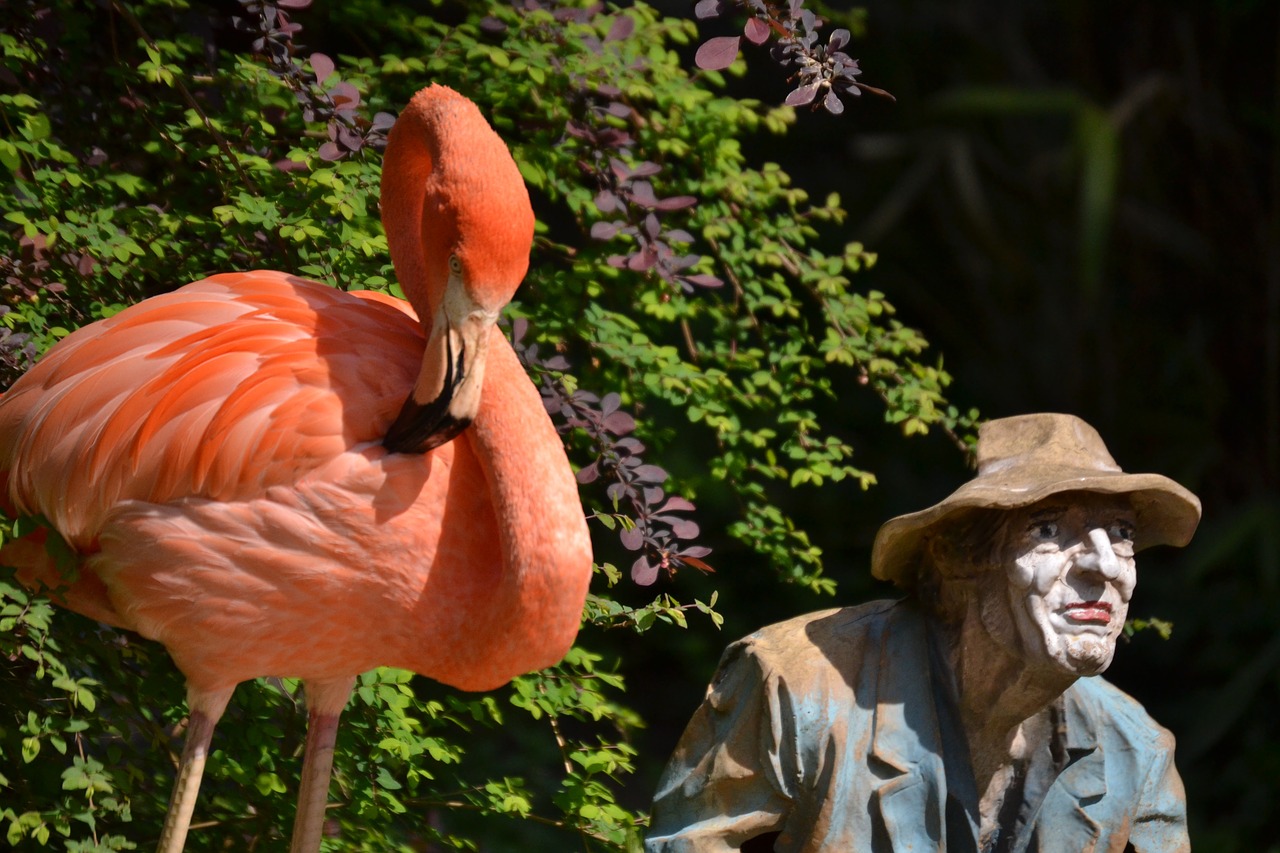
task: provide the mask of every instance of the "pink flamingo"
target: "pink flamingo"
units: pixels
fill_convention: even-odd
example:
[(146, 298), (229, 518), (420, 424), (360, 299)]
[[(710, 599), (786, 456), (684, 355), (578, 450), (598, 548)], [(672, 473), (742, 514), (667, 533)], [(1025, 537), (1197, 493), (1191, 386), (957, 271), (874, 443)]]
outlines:
[(4, 547), (0, 561), (74, 611), (162, 642), (187, 679), (191, 722), (159, 850), (180, 851), (184, 845), (212, 732), (238, 682), (271, 675), (303, 678), (310, 714), (292, 851), (318, 850), (338, 722), (357, 674), (382, 665), (406, 668), (462, 689), (483, 690), (559, 661), (574, 641), (591, 571), (591, 548), (573, 474), (539, 396), (494, 322), (527, 271), (534, 219), (525, 186), (505, 145), (468, 99), (435, 84), (417, 94), (392, 129), (385, 154), (381, 200), (390, 253), (408, 303), (371, 293), (349, 294), (275, 271), (217, 275), (153, 298), (68, 336), (0, 398), (0, 495), (12, 513), (42, 517), (75, 550), (78, 571), (62, 575), (47, 553), (43, 529)]

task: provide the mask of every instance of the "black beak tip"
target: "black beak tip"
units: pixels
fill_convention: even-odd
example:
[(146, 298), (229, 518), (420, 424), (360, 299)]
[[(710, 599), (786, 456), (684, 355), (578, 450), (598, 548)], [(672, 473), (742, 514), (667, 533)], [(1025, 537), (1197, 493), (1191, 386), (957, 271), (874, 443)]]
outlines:
[(393, 453), (421, 454), (432, 450), (452, 440), (471, 425), (470, 418), (456, 418), (449, 414), (445, 405), (440, 405), (440, 400), (422, 407), (408, 400), (383, 440), (383, 446)]

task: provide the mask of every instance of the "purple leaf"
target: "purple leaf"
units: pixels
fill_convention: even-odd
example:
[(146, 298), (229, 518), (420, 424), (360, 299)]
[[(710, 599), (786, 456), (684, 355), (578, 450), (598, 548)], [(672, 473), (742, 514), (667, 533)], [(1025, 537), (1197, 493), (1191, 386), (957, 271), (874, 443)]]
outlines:
[(599, 478), (600, 472), (599, 473), (598, 461), (593, 461), (592, 463), (578, 471), (576, 475), (577, 482), (581, 484), (586, 484), (594, 481)]
[(396, 117), (390, 113), (384, 112), (377, 112), (373, 118), (371, 124), (372, 130), (382, 131), (389, 130), (394, 124)]
[(620, 452), (630, 454), (637, 454), (642, 453), (645, 449), (645, 445), (637, 439), (630, 437), (626, 437), (618, 440), (614, 445), (614, 449)]
[(609, 148), (620, 148), (632, 144), (633, 140), (629, 133), (623, 130), (616, 128), (606, 128), (599, 132), (597, 139), (598, 144), (602, 147)]
[(310, 57), (310, 62), (315, 73), (316, 77), (316, 83), (320, 84), (334, 72), (335, 65), (332, 59), (323, 53), (313, 53)]
[(828, 41), (828, 48), (829, 52), (839, 50), (850, 41), (850, 33), (848, 29), (841, 28), (833, 31), (830, 35)]
[(609, 157), (609, 166), (619, 180), (625, 180), (631, 176), (631, 170), (626, 164), (616, 157)]
[(662, 468), (656, 465), (648, 464), (638, 465), (634, 470), (634, 475), (636, 480), (643, 483), (653, 483), (660, 484), (665, 482), (668, 476), (667, 472)]
[(634, 203), (643, 207), (650, 208), (655, 207), (658, 201), (651, 184), (647, 181), (635, 181), (631, 188), (631, 199)]
[(603, 190), (595, 197), (595, 203), (598, 209), (602, 213), (609, 213), (618, 210), (620, 206), (618, 197), (612, 192), (607, 190)]
[(605, 38), (605, 42), (618, 41), (628, 38), (634, 30), (635, 26), (634, 20), (626, 15), (619, 15), (614, 22)]
[(648, 586), (653, 584), (657, 580), (658, 572), (658, 566), (651, 565), (646, 557), (641, 556), (633, 564), (631, 570), (631, 578), (637, 584), (643, 586)]
[(633, 168), (630, 172), (630, 177), (648, 177), (662, 172), (662, 166), (651, 161), (644, 161)]
[(837, 95), (834, 90), (828, 90), (827, 94), (824, 100), (824, 106), (832, 115), (840, 115), (844, 110), (844, 104)]
[(744, 34), (747, 39), (754, 44), (759, 45), (768, 40), (771, 32), (770, 26), (762, 19), (756, 17), (752, 17), (747, 20), (744, 29)]
[(621, 400), (620, 394), (616, 392), (610, 392), (603, 397), (600, 402), (600, 409), (602, 414), (606, 416), (618, 410)]
[(698, 274), (684, 277), (686, 281), (697, 286), (712, 288), (723, 286), (723, 281), (719, 278), (713, 275), (707, 274)]
[(801, 106), (811, 103), (814, 99), (821, 84), (820, 80), (809, 84), (801, 85), (786, 96), (784, 103), (790, 106)]
[(481, 30), (493, 34), (504, 33), (507, 29), (507, 24), (492, 16), (487, 16), (481, 20), (479, 25)]
[(653, 246), (646, 246), (639, 251), (632, 254), (626, 261), (626, 267), (633, 271), (646, 271), (652, 268), (657, 262), (657, 253)]
[(705, 19), (718, 16), (721, 11), (721, 0), (699, 0), (695, 7), (695, 17), (699, 19)]
[(625, 412), (617, 411), (609, 414), (604, 418), (602, 424), (606, 431), (617, 436), (621, 436), (631, 432), (635, 429), (636, 423), (633, 417)]
[(595, 239), (600, 240), (606, 240), (610, 239), (618, 233), (618, 226), (616, 222), (610, 222), (600, 221), (593, 224), (590, 230), (590, 236)]
[(739, 50), (741, 37), (737, 36), (713, 37), (700, 46), (695, 55), (695, 65), (705, 70), (722, 70), (730, 66), (736, 58)]
[(312, 0), (276, 0), (275, 4), (281, 8), (295, 10), (300, 10), (307, 9), (311, 4)]
[(606, 494), (609, 499), (616, 504), (620, 502), (625, 497), (629, 491), (627, 484), (616, 482), (609, 485), (606, 490)]
[(696, 205), (698, 201), (697, 197), (685, 195), (665, 198), (657, 202), (656, 208), (660, 210), (667, 211), (682, 209)]
[(344, 106), (353, 107), (357, 106), (360, 102), (360, 96), (358, 91), (352, 84), (345, 82), (340, 82), (333, 87), (330, 92), (330, 96), (336, 108), (340, 108)]
[(685, 540), (694, 539), (700, 534), (699, 526), (692, 520), (674, 520), (671, 524), (672, 531), (677, 538)]
[(614, 101), (610, 103), (605, 110), (606, 113), (615, 117), (622, 118), (628, 117), (632, 111), (630, 107), (623, 103)]
[(666, 238), (669, 242), (692, 243), (694, 240), (693, 236), (687, 231), (682, 229), (674, 229), (666, 232)]
[(353, 129), (344, 125), (339, 125), (337, 129), (337, 142), (348, 151), (358, 151), (363, 147), (364, 141), (362, 136)]
[(677, 511), (692, 511), (696, 509), (694, 504), (681, 496), (672, 495), (660, 510), (664, 512)]
[[(714, 573), (715, 569), (697, 557), (684, 554), (678, 554), (674, 558), (682, 563), (693, 567), (705, 573)], [(709, 549), (698, 549), (705, 550), (709, 553)]]
[(620, 534), (620, 539), (625, 548), (632, 551), (640, 549), (644, 543), (644, 533), (638, 526), (623, 530)]
[(334, 141), (327, 141), (319, 147), (318, 154), (322, 160), (332, 162), (340, 159), (345, 155), (342, 150)]
[(697, 558), (705, 556), (711, 553), (711, 549), (704, 546), (692, 546), (678, 555), (682, 558)]

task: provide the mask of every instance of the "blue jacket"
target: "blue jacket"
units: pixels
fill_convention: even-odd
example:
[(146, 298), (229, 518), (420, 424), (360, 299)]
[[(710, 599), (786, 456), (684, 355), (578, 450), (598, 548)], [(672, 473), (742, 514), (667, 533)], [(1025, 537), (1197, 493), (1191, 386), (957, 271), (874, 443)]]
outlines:
[[(930, 630), (920, 609), (908, 601), (886, 601), (810, 614), (763, 629), (727, 648), (706, 699), (689, 724), (658, 786), (646, 849), (650, 853), (706, 853), (738, 850), (747, 839), (776, 832), (773, 849), (781, 853), (977, 850), (977, 793), (953, 707), (932, 671)], [(1044, 757), (1039, 795), (1030, 798), (1005, 848), (1012, 853), (1188, 851), (1184, 790), (1173, 764), (1174, 738), (1147, 715), (1137, 702), (1099, 677), (1080, 679), (1059, 700), (1062, 725), (1057, 762)]]

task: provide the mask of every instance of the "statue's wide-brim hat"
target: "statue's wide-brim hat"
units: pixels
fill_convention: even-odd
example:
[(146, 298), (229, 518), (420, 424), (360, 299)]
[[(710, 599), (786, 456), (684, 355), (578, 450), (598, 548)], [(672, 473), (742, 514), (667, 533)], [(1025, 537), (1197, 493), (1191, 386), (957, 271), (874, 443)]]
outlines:
[(989, 421), (980, 427), (977, 449), (978, 474), (941, 502), (925, 510), (893, 518), (880, 527), (872, 552), (872, 575), (908, 588), (914, 581), (922, 545), (929, 530), (947, 520), (975, 510), (1014, 509), (1029, 506), (1058, 493), (1078, 491), (1126, 496), (1136, 515), (1135, 550), (1162, 544), (1182, 546), (1189, 542), (1199, 522), (1201, 510), (1199, 498), (1170, 478), (1156, 474), (1130, 474), (1119, 469), (1095, 429), (1075, 416), (1060, 414), (1032, 414)]

